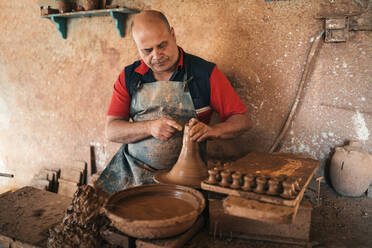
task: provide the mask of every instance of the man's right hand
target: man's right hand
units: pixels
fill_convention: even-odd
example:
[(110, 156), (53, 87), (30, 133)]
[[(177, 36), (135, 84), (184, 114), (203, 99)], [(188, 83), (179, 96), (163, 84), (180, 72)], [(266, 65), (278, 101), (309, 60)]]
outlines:
[(159, 119), (150, 121), (149, 124), (150, 132), (153, 137), (160, 140), (165, 141), (172, 137), (173, 134), (177, 131), (182, 131), (183, 127), (175, 121), (164, 117)]

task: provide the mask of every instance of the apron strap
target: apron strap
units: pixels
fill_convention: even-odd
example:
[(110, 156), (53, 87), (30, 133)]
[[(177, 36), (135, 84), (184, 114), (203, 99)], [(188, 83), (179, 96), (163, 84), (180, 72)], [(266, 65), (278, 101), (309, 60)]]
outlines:
[(184, 78), (184, 92), (188, 92), (189, 90), (188, 84), (192, 81), (194, 77), (193, 76), (191, 73), (190, 68), (189, 61), (187, 57), (188, 56), (184, 56), (184, 71), (185, 69)]
[(143, 83), (142, 79), (140, 79), (137, 84), (136, 89), (135, 87), (135, 91), (139, 90), (143, 87)]
[[(187, 56), (185, 56), (184, 59), (184, 80), (183, 78), (184, 85), (183, 90), (184, 88), (184, 92), (188, 92), (189, 90), (188, 84), (194, 79), (194, 78), (191, 73), (190, 68), (189, 61), (187, 58)], [(143, 82), (142, 78), (140, 78), (134, 91), (137, 91), (141, 89), (143, 85), (144, 82)]]

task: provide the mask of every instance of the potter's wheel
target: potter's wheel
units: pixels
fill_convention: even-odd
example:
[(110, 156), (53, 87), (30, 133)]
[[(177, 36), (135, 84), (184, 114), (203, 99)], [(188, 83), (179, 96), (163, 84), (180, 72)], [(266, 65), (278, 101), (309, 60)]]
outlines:
[(194, 223), (205, 207), (205, 200), (201, 193), (194, 189), (187, 187), (176, 185), (156, 184), (158, 185), (144, 185), (120, 191), (111, 196), (105, 206), (104, 210), (115, 227), (122, 232), (130, 236), (137, 238), (164, 238), (177, 235), (189, 229)]
[(188, 177), (185, 175), (184, 174), (182, 178), (178, 177), (172, 177), (172, 175), (168, 172), (167, 172), (161, 171), (163, 172), (158, 172), (154, 174), (154, 180), (159, 183), (166, 184), (174, 184), (187, 186), (199, 189), (201, 188), (201, 181), (206, 178), (204, 177), (199, 179), (194, 177)]

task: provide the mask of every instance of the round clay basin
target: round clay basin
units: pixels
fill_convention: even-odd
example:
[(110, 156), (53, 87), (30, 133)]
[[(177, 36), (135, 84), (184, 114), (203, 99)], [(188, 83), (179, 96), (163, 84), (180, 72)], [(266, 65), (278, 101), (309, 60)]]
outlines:
[(205, 206), (205, 200), (202, 194), (196, 190), (185, 186), (161, 184), (144, 185), (123, 190), (115, 193), (110, 197), (105, 206), (104, 210), (107, 216), (118, 230), (132, 237), (139, 238), (164, 238), (177, 235), (185, 231), (191, 227), (203, 210)]

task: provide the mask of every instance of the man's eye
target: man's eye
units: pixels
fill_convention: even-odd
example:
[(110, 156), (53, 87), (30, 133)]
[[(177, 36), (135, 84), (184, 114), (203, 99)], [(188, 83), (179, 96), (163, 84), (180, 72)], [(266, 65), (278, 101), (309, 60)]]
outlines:
[(157, 47), (162, 48), (166, 47), (167, 43), (165, 42), (163, 43), (162, 43)]
[(144, 49), (144, 52), (147, 53), (151, 53), (152, 49)]

